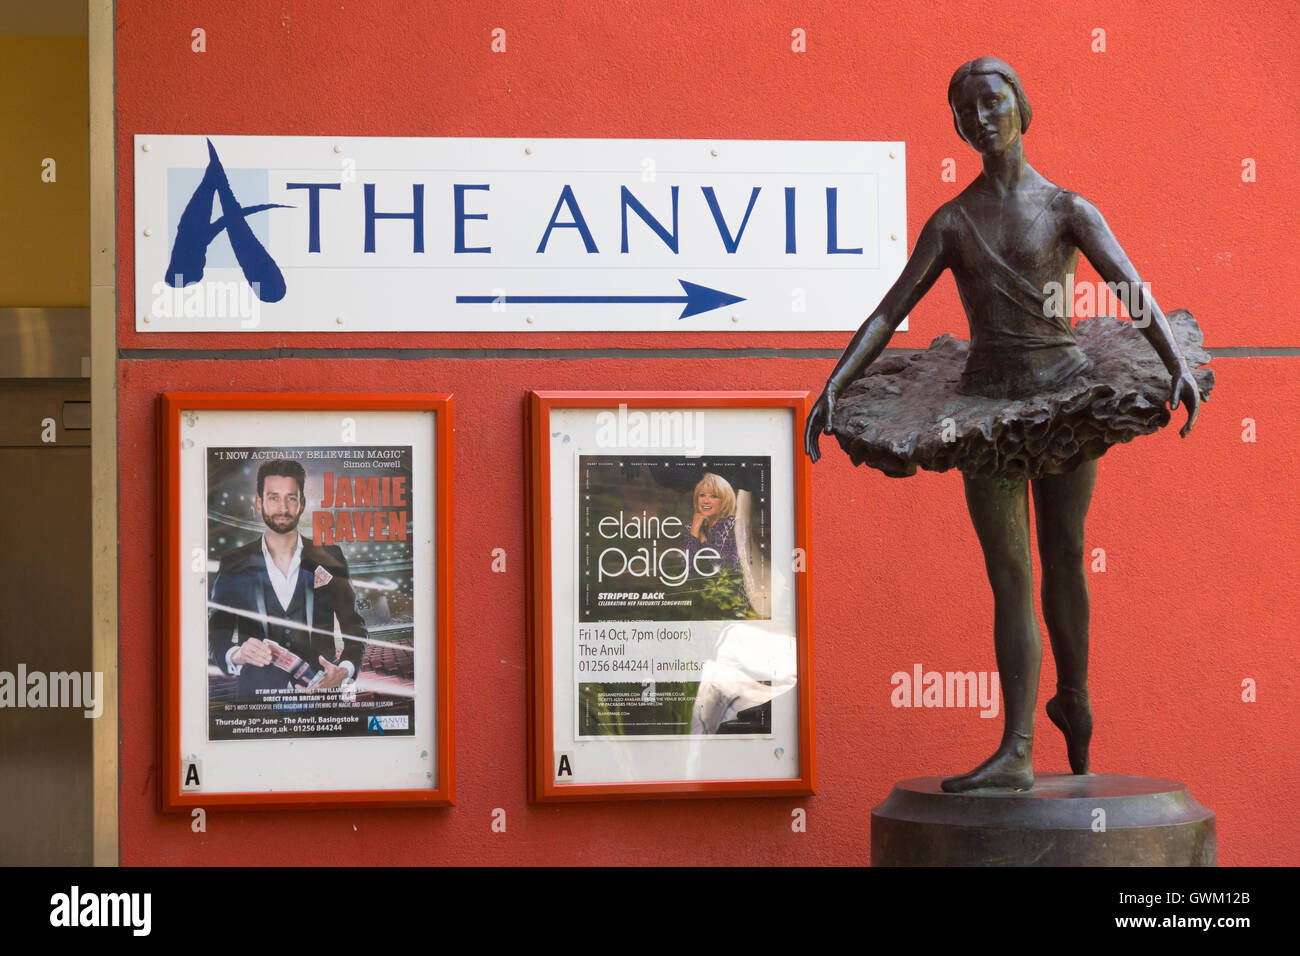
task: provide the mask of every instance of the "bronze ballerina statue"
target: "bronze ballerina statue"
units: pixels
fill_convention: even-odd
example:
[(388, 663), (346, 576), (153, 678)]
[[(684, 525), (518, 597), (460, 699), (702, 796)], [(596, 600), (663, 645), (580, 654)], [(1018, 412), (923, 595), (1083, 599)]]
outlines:
[[(962, 471), (968, 509), (983, 551), (994, 600), (994, 646), (1005, 702), (1005, 729), (996, 753), (969, 773), (942, 781), (944, 790), (955, 792), (984, 788), (1023, 790), (1033, 786), (1032, 748), (1042, 644), (1034, 611), (1029, 543), (1029, 487), (1031, 483), (1042, 570), (1043, 611), (1058, 672), (1058, 687), (1045, 712), (1064, 735), (1072, 772), (1087, 774), (1093, 721), (1087, 678), (1089, 599), (1083, 556), (1085, 520), (1096, 478), (1098, 457), (1111, 445), (1162, 428), (1181, 401), (1186, 407), (1185, 437), (1213, 383), (1201, 343), (1200, 331), (1189, 312), (1162, 313), (1097, 209), (1089, 201), (1050, 182), (1026, 163), (1022, 139), (1032, 115), (1015, 70), (998, 58), (983, 57), (960, 66), (948, 87), (957, 133), (982, 156), (982, 174), (928, 219), (900, 276), (845, 349), (808, 419), (804, 447), (814, 463), (820, 457), (819, 432), (835, 434), (856, 465), (865, 463), (895, 477), (956, 467)], [(970, 343), (942, 335), (923, 353), (886, 359), (870, 369), (899, 324), (947, 268), (952, 270), (969, 323)], [(1081, 250), (1105, 281), (1132, 293), (1126, 301), (1134, 323), (1096, 317), (1072, 328), (1068, 291)]]

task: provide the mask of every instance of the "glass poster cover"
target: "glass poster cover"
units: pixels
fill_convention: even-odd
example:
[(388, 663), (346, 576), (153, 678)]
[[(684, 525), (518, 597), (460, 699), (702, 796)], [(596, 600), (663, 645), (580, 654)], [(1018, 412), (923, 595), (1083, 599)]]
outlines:
[(164, 550), (161, 569), (165, 615), (162, 803), (165, 809), (447, 803), (451, 801), (450, 672), (450, 396), (295, 395), (284, 393), (171, 393), (160, 396)]
[(711, 793), (761, 795), (811, 792), (812, 770), (809, 665), (812, 644), (807, 621), (806, 465), (795, 449), (806, 401), (804, 393), (623, 394), (533, 393), (530, 403), (530, 522), (534, 566), (532, 607), (534, 719), (531, 731), (533, 796), (536, 801)]

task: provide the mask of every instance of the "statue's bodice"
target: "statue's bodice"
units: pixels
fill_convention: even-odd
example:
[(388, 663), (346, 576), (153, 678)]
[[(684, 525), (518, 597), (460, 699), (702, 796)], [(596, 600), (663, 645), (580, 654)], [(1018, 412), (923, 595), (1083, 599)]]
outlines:
[[(959, 201), (955, 218), (959, 235), (960, 269), (954, 269), (962, 302), (969, 322), (971, 347), (958, 389), (961, 393), (993, 398), (1021, 398), (1056, 388), (1091, 364), (1076, 342), (1064, 287), (1077, 262), (1077, 250), (1053, 248), (1036, 263), (1033, 280), (1009, 264), (991, 248)], [(1033, 242), (1036, 227), (1052, 234), (1052, 221), (1042, 222), (1041, 214), (1028, 228), (1023, 241)], [(1059, 282), (1062, 294), (1050, 296), (1046, 281)], [(1061, 192), (1059, 188), (1043, 209), (1049, 208)]]

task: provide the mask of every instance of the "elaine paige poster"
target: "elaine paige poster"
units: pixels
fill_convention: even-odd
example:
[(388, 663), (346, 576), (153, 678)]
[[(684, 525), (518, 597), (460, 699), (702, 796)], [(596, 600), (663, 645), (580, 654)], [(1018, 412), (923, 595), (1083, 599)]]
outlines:
[(771, 734), (771, 702), (760, 689), (752, 706), (736, 709), (735, 701), (714, 701), (714, 690), (700, 682), (706, 664), (715, 656), (720, 633), (737, 622), (771, 620), (771, 458), (767, 456), (578, 455), (577, 619), (574, 655), (577, 740), (604, 737), (658, 737)]
[(332, 447), (206, 447), (208, 599), (208, 737), (209, 741), (412, 736), (416, 731), (412, 541), (412, 448), (398, 445), (351, 445)]

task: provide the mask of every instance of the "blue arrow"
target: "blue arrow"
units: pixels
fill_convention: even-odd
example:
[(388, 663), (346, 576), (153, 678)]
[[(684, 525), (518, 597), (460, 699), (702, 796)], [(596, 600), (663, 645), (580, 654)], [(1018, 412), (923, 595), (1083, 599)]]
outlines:
[(744, 298), (726, 293), (683, 280), (678, 280), (686, 294), (677, 296), (514, 296), (457, 296), (455, 302), (484, 304), (497, 302), (546, 304), (645, 303), (685, 303), (680, 319), (710, 311), (745, 300)]

